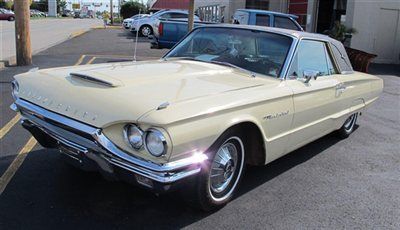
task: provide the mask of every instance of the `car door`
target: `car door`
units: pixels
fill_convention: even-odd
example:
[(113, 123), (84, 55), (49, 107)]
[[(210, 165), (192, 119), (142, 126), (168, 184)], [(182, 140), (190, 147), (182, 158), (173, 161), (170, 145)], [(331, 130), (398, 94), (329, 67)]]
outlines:
[[(286, 152), (289, 152), (322, 136), (330, 132), (334, 129), (334, 123), (333, 116), (339, 109), (336, 104), (337, 100), (337, 87), (341, 85), (336, 76), (337, 71), (328, 52), (327, 45), (324, 41), (303, 39), (299, 41), (298, 47), (291, 64), (288, 75), (286, 79), (286, 84), (293, 90), (293, 100), (295, 112), (291, 127), (291, 130)], [(311, 79), (307, 82), (306, 77), (315, 74), (316, 79)]]
[(5, 15), (6, 16), (4, 11), (1, 9), (0, 10), (0, 20), (4, 20), (6, 19)]

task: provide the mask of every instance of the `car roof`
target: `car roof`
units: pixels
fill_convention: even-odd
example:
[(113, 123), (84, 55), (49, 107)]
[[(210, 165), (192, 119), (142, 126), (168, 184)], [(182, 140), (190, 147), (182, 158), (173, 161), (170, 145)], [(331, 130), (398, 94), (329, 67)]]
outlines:
[(252, 25), (228, 24), (209, 24), (211, 25), (206, 25), (201, 27), (217, 27), (230, 28), (234, 29), (237, 28), (255, 30), (266, 32), (276, 33), (293, 37), (298, 38), (296, 39), (308, 38), (320, 40), (326, 40), (328, 41), (335, 40), (326, 35), (301, 31), (285, 29), (281, 28), (273, 27), (260, 26)]
[(252, 9), (239, 9), (236, 11), (241, 11), (254, 13), (263, 14), (271, 14), (279, 16), (288, 17), (290, 17), (296, 19), (299, 17), (297, 15), (281, 13), (281, 12), (268, 11), (264, 10)]

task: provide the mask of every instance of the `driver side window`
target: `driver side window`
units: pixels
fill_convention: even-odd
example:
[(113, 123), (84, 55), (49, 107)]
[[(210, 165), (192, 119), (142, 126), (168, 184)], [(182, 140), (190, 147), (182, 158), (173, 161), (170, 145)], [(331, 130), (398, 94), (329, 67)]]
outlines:
[(301, 40), (298, 46), (296, 54), (293, 58), (290, 70), (288, 75), (290, 79), (303, 78), (303, 72), (309, 70), (314, 71), (318, 71), (318, 76), (326, 76), (336, 74), (336, 71), (334, 67), (333, 62), (329, 54), (325, 43), (320, 41), (310, 40)]

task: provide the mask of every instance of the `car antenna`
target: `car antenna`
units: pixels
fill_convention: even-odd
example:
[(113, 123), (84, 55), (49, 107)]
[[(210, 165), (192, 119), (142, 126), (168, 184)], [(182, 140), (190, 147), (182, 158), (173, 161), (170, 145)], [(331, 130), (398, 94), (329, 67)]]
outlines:
[[(138, 39), (138, 35), (139, 29), (136, 30), (136, 35), (134, 47), (134, 53), (133, 62), (136, 62), (137, 45)], [(139, 9), (139, 16), (141, 13), (141, 9)]]

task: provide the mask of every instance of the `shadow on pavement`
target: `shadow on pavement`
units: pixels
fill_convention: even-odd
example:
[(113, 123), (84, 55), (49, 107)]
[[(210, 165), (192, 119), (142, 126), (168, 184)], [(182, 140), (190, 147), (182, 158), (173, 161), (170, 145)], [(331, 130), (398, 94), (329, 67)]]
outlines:
[[(30, 153), (24, 163), (0, 198), (0, 227), (5, 226), (9, 229), (30, 229), (34, 227), (71, 229), (77, 226), (84, 228), (106, 229), (115, 228), (161, 228), (165, 229), (174, 228), (180, 228), (191, 224), (212, 214), (199, 212), (188, 207), (181, 198), (179, 193), (166, 194), (158, 197), (151, 193), (126, 183), (107, 181), (98, 173), (81, 171), (65, 163), (56, 150), (48, 150), (42, 149)], [(312, 158), (339, 141), (334, 135), (330, 134), (263, 167), (249, 167), (238, 192), (237, 198), (241, 196), (296, 166)]]

